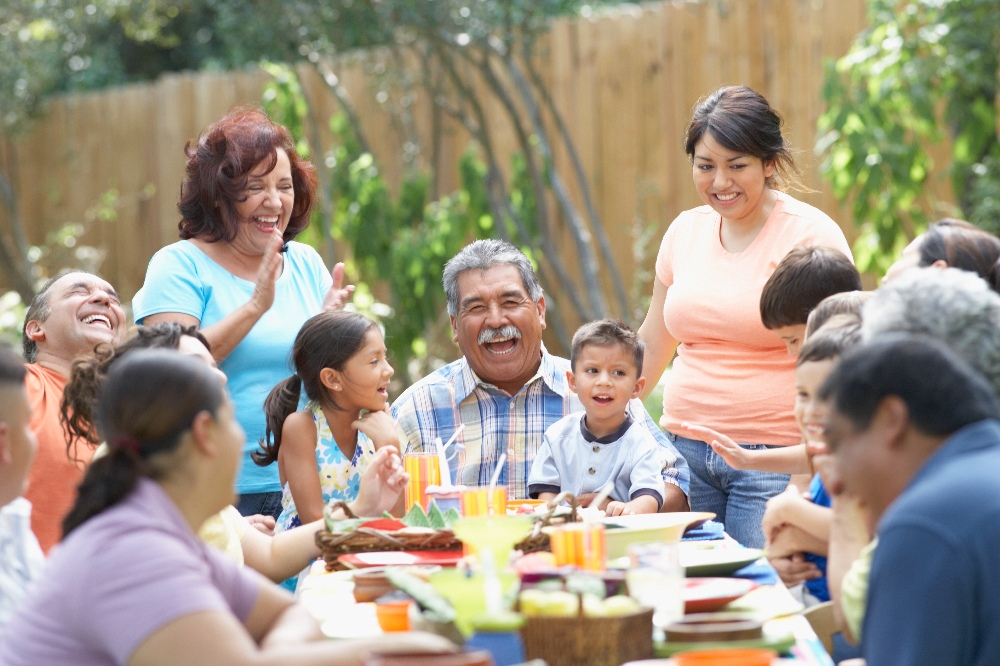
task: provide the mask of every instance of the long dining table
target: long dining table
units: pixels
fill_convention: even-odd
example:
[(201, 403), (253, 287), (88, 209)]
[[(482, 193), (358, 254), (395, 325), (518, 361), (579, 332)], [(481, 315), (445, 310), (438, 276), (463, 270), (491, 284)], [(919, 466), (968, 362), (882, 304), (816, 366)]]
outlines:
[[(726, 575), (751, 580), (758, 584), (750, 592), (722, 607), (719, 611), (739, 613), (762, 622), (765, 635), (795, 638), (788, 654), (774, 663), (784, 666), (834, 666), (833, 661), (807, 620), (801, 614), (803, 607), (780, 581), (776, 572), (764, 556)], [(332, 638), (381, 634), (373, 603), (356, 603), (353, 594), (353, 570), (328, 571), (322, 559), (316, 561), (300, 576), (296, 594), (299, 600), (319, 621), (325, 633)], [(741, 552), (742, 547), (722, 531), (720, 525), (710, 523), (681, 540), (682, 557), (685, 550), (694, 551)]]

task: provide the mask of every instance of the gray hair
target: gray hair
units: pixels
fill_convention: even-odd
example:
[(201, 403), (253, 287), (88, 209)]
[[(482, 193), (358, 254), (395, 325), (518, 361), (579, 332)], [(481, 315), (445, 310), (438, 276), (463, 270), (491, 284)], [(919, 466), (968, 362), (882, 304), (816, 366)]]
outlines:
[(901, 332), (926, 335), (942, 342), (987, 378), (1000, 396), (1000, 297), (978, 274), (953, 268), (941, 269), (930, 267), (910, 270), (876, 291), (864, 306), (862, 317), (862, 334), (866, 342), (888, 332)]
[(26, 330), (29, 322), (33, 321), (44, 322), (51, 315), (50, 292), (51, 287), (64, 276), (71, 274), (80, 273), (91, 275), (88, 271), (77, 269), (62, 270), (47, 280), (39, 289), (29, 305), (22, 326), (22, 346), (24, 359), (30, 363), (34, 363), (37, 358), (37, 343), (29, 338)]
[(530, 261), (518, 248), (508, 242), (494, 239), (477, 240), (468, 245), (445, 264), (443, 275), (443, 284), (447, 299), (447, 308), (450, 315), (457, 316), (459, 301), (457, 280), (461, 273), (471, 270), (485, 271), (501, 265), (514, 265), (518, 270), (525, 288), (532, 301), (536, 302), (542, 297), (543, 292)]

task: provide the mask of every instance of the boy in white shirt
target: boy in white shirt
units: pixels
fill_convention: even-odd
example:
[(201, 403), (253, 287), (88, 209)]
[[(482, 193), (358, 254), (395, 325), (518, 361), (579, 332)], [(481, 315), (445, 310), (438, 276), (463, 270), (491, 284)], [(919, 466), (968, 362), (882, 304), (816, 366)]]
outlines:
[(645, 346), (632, 329), (620, 321), (606, 319), (584, 325), (574, 335), (571, 353), (571, 370), (567, 373), (568, 383), (583, 405), (584, 411), (568, 415), (548, 428), (532, 466), (528, 481), (529, 497), (548, 500), (563, 490), (577, 495), (597, 492), (608, 483), (613, 484), (612, 501), (605, 507), (608, 516), (658, 512), (664, 502), (662, 473), (665, 463), (659, 444), (627, 412), (628, 401), (641, 395), (646, 380), (640, 376)]

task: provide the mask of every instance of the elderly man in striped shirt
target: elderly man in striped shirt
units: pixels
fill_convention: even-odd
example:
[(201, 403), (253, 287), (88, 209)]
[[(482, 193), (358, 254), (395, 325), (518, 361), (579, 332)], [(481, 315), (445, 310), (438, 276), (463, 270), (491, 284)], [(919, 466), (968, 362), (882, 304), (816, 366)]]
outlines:
[[(541, 341), (545, 325), (545, 298), (528, 258), (512, 244), (497, 240), (479, 240), (467, 246), (446, 264), (443, 278), (454, 339), (464, 356), (416, 382), (395, 401), (391, 410), (407, 438), (406, 452), (432, 450), (436, 438), (446, 441), (464, 424), (456, 442), (459, 455), (451, 457), (452, 476), (456, 483), (472, 486), (487, 485), (502, 453), (507, 455), (499, 480), (512, 499), (527, 499), (527, 478), (546, 429), (567, 414), (583, 410), (580, 401), (567, 385), (568, 360), (548, 354)], [(637, 398), (628, 405), (633, 419), (648, 428), (665, 452), (663, 511), (688, 510), (689, 468), (648, 414)]]

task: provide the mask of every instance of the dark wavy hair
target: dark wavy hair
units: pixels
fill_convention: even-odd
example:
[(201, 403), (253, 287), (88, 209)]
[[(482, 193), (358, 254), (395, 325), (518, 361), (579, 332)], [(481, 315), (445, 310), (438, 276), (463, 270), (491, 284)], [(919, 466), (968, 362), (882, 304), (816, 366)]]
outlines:
[(188, 158), (178, 206), (182, 218), (178, 225), (181, 239), (197, 238), (210, 242), (234, 240), (237, 233), (236, 203), (243, 199), (250, 172), (263, 162), (270, 172), (276, 164), (278, 148), (284, 150), (290, 161), (295, 199), (290, 220), (283, 239), (288, 242), (308, 226), (311, 207), (315, 196), (317, 180), (313, 166), (296, 154), (294, 140), (286, 128), (272, 121), (262, 109), (255, 107), (235, 107), (218, 121), (203, 130), (195, 146), (190, 141), (184, 148)]
[(772, 189), (780, 189), (786, 183), (803, 189), (799, 172), (781, 130), (783, 119), (762, 95), (744, 86), (729, 86), (720, 88), (698, 102), (685, 134), (685, 153), (693, 160), (696, 146), (708, 132), (721, 145), (728, 150), (759, 158), (765, 163), (773, 162), (777, 172), (766, 180), (766, 185)]
[(296, 373), (275, 386), (265, 400), (264, 407), (266, 422), (265, 438), (260, 442), (260, 450), (252, 452), (251, 457), (257, 465), (265, 466), (277, 461), (283, 425), (288, 416), (297, 410), (302, 388), (310, 400), (338, 410), (342, 410), (323, 385), (320, 376), (323, 369), (328, 368), (340, 371), (348, 360), (361, 349), (367, 332), (377, 326), (375, 322), (360, 314), (347, 311), (325, 311), (312, 317), (304, 323), (297, 336), (293, 347), (292, 358)]
[(124, 500), (143, 476), (158, 481), (176, 470), (176, 462), (170, 459), (199, 413), (206, 411), (215, 416), (225, 399), (225, 390), (221, 380), (214, 371), (200, 360), (166, 349), (147, 349), (134, 352), (111, 368), (100, 391), (95, 416), (99, 434), (109, 443), (109, 453), (91, 463), (79, 487), (76, 502), (63, 522), (64, 537), (88, 520)]
[[(182, 336), (194, 337), (210, 351), (210, 345), (195, 326), (185, 327), (173, 322), (165, 322), (150, 326), (139, 326), (132, 337), (116, 347), (106, 343), (99, 344), (93, 354), (76, 359), (72, 365), (69, 379), (65, 387), (60, 407), (59, 418), (68, 442), (74, 442), (79, 438), (96, 447), (103, 441), (98, 432), (94, 416), (98, 393), (112, 366), (133, 351), (141, 349), (178, 349)], [(68, 443), (68, 453), (72, 459), (71, 447)]]

